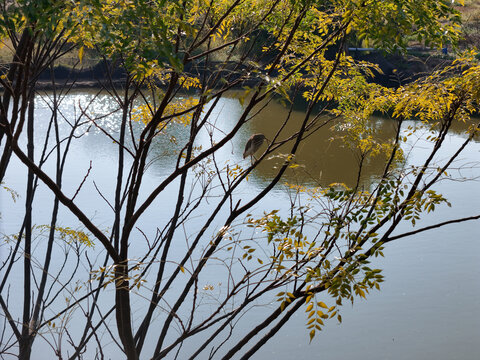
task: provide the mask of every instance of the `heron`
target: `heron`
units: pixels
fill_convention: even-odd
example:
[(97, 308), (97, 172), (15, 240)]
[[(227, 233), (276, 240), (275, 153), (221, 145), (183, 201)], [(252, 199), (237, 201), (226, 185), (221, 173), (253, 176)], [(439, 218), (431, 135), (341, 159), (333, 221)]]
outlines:
[(243, 153), (243, 157), (244, 159), (248, 156), (249, 156), (253, 157), (254, 153), (260, 148), (266, 138), (263, 134), (259, 133), (257, 134), (253, 134), (248, 140), (246, 144), (245, 149)]

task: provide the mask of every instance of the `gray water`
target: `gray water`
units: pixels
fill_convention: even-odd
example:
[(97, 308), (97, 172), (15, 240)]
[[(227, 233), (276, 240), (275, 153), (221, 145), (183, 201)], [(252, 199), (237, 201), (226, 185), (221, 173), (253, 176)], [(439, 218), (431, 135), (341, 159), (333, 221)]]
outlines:
[[(255, 359), (273, 358), (282, 360), (295, 358), (336, 359), (478, 359), (480, 351), (480, 244), (478, 222), (469, 222), (449, 226), (386, 245), (385, 258), (375, 260), (373, 266), (383, 268), (386, 279), (380, 292), (372, 292), (365, 300), (357, 299), (354, 305), (345, 304), (342, 309), (343, 324), (330, 320), (310, 344), (305, 324), (306, 316), (301, 312), (256, 354)], [(114, 191), (107, 179), (116, 171), (117, 155), (110, 140), (93, 127), (87, 135), (74, 142), (64, 182), (64, 189), (67, 194), (74, 193), (92, 162), (91, 173), (78, 198), (80, 206), (101, 228), (111, 226), (110, 208), (99, 196), (93, 185), (93, 179), (100, 190), (111, 199)], [(303, 167), (285, 174), (284, 182), (300, 182), (306, 186), (325, 185), (334, 182), (343, 182), (351, 186), (356, 178), (356, 156), (338, 140), (332, 139), (330, 127), (326, 127), (304, 142), (296, 159)], [(452, 207), (440, 207), (421, 221), (418, 227), (458, 217), (475, 215), (479, 213), (480, 194), (478, 181), (443, 181), (435, 188), (452, 202)], [(280, 104), (271, 104), (260, 120), (252, 121), (248, 127), (218, 153), (219, 162), (247, 165), (249, 160), (242, 160), (243, 145), (251, 134), (261, 132), (269, 138), (277, 120), (286, 111)], [(158, 160), (148, 169), (145, 180), (145, 189), (153, 188), (168, 171), (175, 156), (172, 143), (166, 137), (155, 145), (154, 153)], [(22, 218), (23, 198), (15, 203), (2, 191), (0, 195), (0, 233), (9, 234), (19, 230), (18, 218)], [(154, 232), (170, 209), (165, 204), (174, 203), (175, 193), (166, 191), (157, 201), (153, 209), (142, 217), (141, 224), (145, 232)], [(266, 161), (257, 168), (241, 191), (247, 199), (260, 190), (274, 172), (275, 159)], [(243, 108), (235, 97), (226, 97), (220, 105), (215, 126), (227, 131)], [(477, 162), (480, 154), (480, 144), (476, 140), (464, 151), (459, 164), (471, 164), (456, 175), (471, 178), (480, 175)], [(259, 212), (289, 207), (289, 196), (285, 186), (280, 185), (254, 210)], [(13, 159), (4, 183), (21, 194), (26, 182), (26, 172), (17, 160)], [(65, 101), (65, 117), (73, 116), (79, 102), (85, 102), (94, 95), (85, 90), (69, 94)], [(464, 138), (462, 131), (465, 125), (458, 124), (447, 137), (443, 157), (456, 149)], [(366, 187), (383, 170), (383, 161), (379, 160), (370, 162), (362, 176), (362, 184)], [(419, 164), (430, 146), (420, 136), (415, 144), (416, 150), (410, 154), (407, 163)], [(394, 135), (394, 125), (391, 120), (373, 119), (371, 125), (377, 127), (382, 137), (388, 139)], [(100, 95), (91, 111), (95, 113), (107, 113), (116, 106), (107, 95)], [(42, 99), (37, 98), (37, 118), (44, 118), (46, 125), (50, 112)], [(51, 204), (52, 198), (41, 184), (35, 201), (40, 204)], [(35, 343), (34, 359), (44, 359), (42, 350), (49, 350), (38, 338)], [(63, 210), (60, 225), (67, 226), (76, 223), (76, 218)], [(48, 223), (48, 210), (35, 212), (35, 224)], [(104, 120), (102, 125), (115, 130), (119, 118), (113, 115)], [(180, 140), (185, 136), (185, 129), (178, 127), (168, 131)], [(208, 145), (210, 140), (206, 133), (200, 144)], [(0, 256), (4, 256), (5, 247), (0, 247)], [(298, 111), (292, 116), (300, 117), (302, 112)], [(412, 120), (404, 125), (416, 125)], [(411, 143), (404, 146), (407, 153)], [(410, 229), (406, 224), (401, 230)]]

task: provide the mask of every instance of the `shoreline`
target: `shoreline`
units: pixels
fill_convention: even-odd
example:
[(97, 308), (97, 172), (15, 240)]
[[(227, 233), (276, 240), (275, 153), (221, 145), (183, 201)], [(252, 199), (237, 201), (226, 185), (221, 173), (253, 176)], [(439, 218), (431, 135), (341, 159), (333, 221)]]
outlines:
[[(366, 49), (349, 49), (349, 53), (355, 60), (371, 62), (380, 68), (381, 72), (373, 71), (375, 77), (368, 79), (370, 83), (376, 83), (391, 88), (396, 88), (414, 81), (436, 69), (440, 68), (452, 62), (451, 58), (444, 56), (437, 56), (420, 53), (420, 56), (411, 55), (385, 54), (378, 50)], [(83, 67), (78, 69), (61, 65), (55, 66), (52, 73), (51, 69), (46, 69), (38, 76), (35, 87), (41, 90), (47, 90), (60, 87), (85, 88), (91, 89), (104, 87), (106, 83), (121, 87), (126, 79), (126, 74), (121, 68), (117, 68), (110, 74), (110, 78), (106, 76), (107, 72), (104, 63), (100, 62), (93, 65)], [(217, 65), (225, 63), (220, 62), (213, 62), (210, 67), (204, 68), (196, 66), (193, 72), (193, 65), (188, 66), (184, 71), (195, 76), (211, 75), (216, 71), (231, 75), (228, 63), (225, 70), (215, 70)], [(251, 80), (240, 83), (236, 88), (255, 85), (256, 81)], [(241, 69), (238, 69), (238, 77), (241, 77)], [(232, 66), (237, 65), (232, 62)]]

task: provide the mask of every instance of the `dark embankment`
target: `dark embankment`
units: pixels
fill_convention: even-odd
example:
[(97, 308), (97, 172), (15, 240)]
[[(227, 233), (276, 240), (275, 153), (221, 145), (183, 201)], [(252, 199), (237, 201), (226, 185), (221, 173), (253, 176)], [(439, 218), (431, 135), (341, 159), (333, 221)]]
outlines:
[[(389, 87), (397, 87), (415, 80), (427, 74), (437, 68), (441, 68), (451, 61), (447, 57), (437, 56), (428, 56), (428, 53), (422, 53), (405, 55), (391, 55), (378, 51), (349, 49), (349, 54), (356, 59), (366, 61), (377, 64), (382, 72), (375, 72), (375, 76), (370, 81)], [(111, 82), (116, 85), (121, 85), (127, 74), (119, 67), (111, 70), (112, 66), (107, 66), (102, 61), (94, 65), (77, 68), (72, 68), (64, 66), (58, 66), (54, 68), (53, 72), (49, 69), (41, 73), (38, 78), (37, 88), (47, 89), (52, 87), (52, 78), (58, 86), (66, 84), (76, 87), (100, 87)], [(201, 65), (189, 66), (184, 69), (186, 73), (198, 76), (217, 74), (220, 78), (229, 76), (229, 82), (239, 78), (246, 67), (239, 67), (232, 63), (227, 65), (227, 69), (217, 70), (220, 66), (224, 66), (224, 63), (212, 63), (208, 68)], [(246, 84), (243, 82), (238, 85), (253, 85), (253, 83)]]

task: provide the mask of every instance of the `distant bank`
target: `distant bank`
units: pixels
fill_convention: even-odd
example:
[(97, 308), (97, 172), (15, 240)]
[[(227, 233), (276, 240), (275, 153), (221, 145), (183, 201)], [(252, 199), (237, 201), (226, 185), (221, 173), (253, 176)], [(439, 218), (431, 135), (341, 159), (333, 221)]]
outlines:
[[(373, 77), (370, 81), (389, 87), (396, 87), (410, 82), (429, 73), (434, 69), (441, 68), (452, 61), (448, 55), (435, 53), (424, 49), (409, 48), (407, 55), (395, 54), (387, 54), (373, 48), (349, 48), (345, 50), (355, 59), (366, 61), (377, 64), (382, 72), (375, 72)], [(57, 86), (67, 85), (78, 88), (98, 88), (107, 84), (111, 84), (121, 86), (127, 77), (125, 72), (121, 67), (107, 69), (105, 62), (99, 62), (89, 66), (76, 67), (56, 66), (53, 70), (53, 74), (50, 69), (44, 71), (38, 78), (37, 88), (47, 89), (52, 87), (52, 78)], [(226, 63), (212, 62), (208, 67), (198, 64), (185, 68), (185, 72), (195, 75), (209, 75), (215, 72), (220, 72), (220, 76), (232, 76), (240, 78), (244, 69), (235, 67), (235, 63), (226, 64), (226, 68), (219, 70), (221, 65)], [(240, 85), (254, 86), (254, 81), (240, 83)]]

